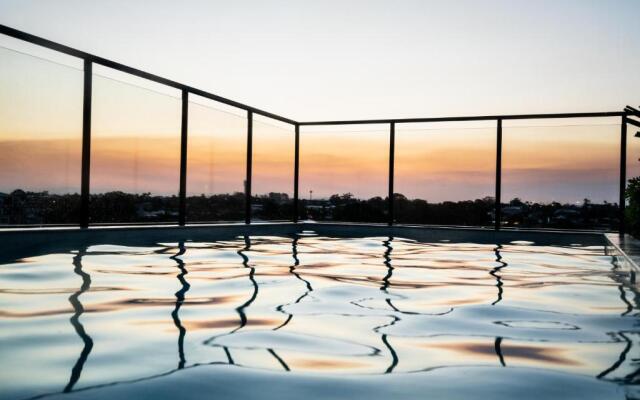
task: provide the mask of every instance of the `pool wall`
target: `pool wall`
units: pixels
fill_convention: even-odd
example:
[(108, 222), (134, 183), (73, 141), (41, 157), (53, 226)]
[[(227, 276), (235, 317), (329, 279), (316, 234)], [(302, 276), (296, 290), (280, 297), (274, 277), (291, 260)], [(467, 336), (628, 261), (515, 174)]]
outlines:
[(518, 241), (532, 242), (539, 245), (603, 245), (610, 249), (612, 255), (616, 255), (637, 270), (638, 256), (634, 259), (625, 252), (633, 250), (640, 255), (640, 242), (626, 235), (623, 240), (618, 239), (618, 234), (605, 234), (597, 232), (538, 230), (499, 230), (465, 227), (445, 227), (386, 225), (378, 224), (311, 223), (305, 222), (299, 223), (285, 222), (284, 223), (222, 224), (178, 226), (109, 226), (86, 228), (40, 228), (0, 230), (0, 263), (25, 257), (61, 251), (68, 251), (96, 244), (115, 243), (125, 243), (132, 246), (163, 242), (190, 241), (212, 241), (239, 236), (288, 236), (305, 231), (312, 231), (320, 235), (338, 237), (363, 237), (380, 236), (401, 237), (426, 242), (440, 242), (445, 241), (502, 244)]

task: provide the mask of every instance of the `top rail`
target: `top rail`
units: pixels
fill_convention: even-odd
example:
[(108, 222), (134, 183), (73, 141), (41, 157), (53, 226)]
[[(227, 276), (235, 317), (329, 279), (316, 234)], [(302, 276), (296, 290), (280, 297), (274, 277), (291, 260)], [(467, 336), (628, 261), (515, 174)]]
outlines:
[(144, 71), (101, 57), (46, 39), (0, 24), (0, 33), (21, 40), (44, 47), (97, 64), (133, 75), (168, 86), (219, 102), (245, 110), (286, 123), (295, 125), (297, 122), (288, 118), (259, 109), (194, 87), (187, 85)]
[(613, 111), (611, 112), (596, 112), (574, 113), (535, 114), (501, 115), (475, 116), (441, 117), (419, 118), (389, 119), (353, 120), (316, 121), (306, 122), (299, 122), (300, 125), (308, 126), (331, 125), (379, 124), (404, 123), (439, 122), (477, 121), (502, 120), (537, 119), (572, 118), (585, 118), (608, 117), (620, 117), (627, 114), (627, 112), (621, 111)]

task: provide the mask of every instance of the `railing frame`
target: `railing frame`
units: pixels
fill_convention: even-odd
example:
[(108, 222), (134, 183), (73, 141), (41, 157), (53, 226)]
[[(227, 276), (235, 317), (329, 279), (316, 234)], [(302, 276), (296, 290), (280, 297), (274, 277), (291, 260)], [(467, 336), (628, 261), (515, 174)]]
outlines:
[(90, 217), (90, 212), (89, 208), (90, 198), (90, 174), (91, 152), (91, 126), (92, 104), (92, 62), (84, 59), (83, 84), (83, 109), (82, 132), (81, 192), (80, 221), (80, 227), (85, 228), (89, 227)]
[(179, 201), (179, 225), (183, 227), (186, 223), (186, 202), (187, 180), (187, 160), (188, 138), (188, 115), (189, 105), (188, 101), (189, 92), (185, 90), (182, 90), (181, 105), (181, 130), (180, 153), (180, 166)]
[(251, 208), (252, 198), (252, 170), (253, 148), (253, 113), (251, 110), (247, 110), (247, 136), (246, 169), (245, 192), (245, 224), (251, 224), (251, 214), (252, 210)]
[(82, 152), (80, 226), (86, 229), (90, 224), (91, 125), (93, 64), (100, 65), (180, 90), (182, 94), (180, 157), (179, 208), (178, 224), (183, 227), (187, 221), (186, 203), (187, 183), (188, 104), (189, 93), (247, 111), (247, 137), (245, 199), (245, 224), (251, 224), (253, 136), (253, 114), (259, 115), (292, 125), (295, 129), (294, 146), (293, 210), (292, 221), (297, 224), (299, 217), (299, 170), (300, 126), (328, 126), (374, 124), (389, 124), (388, 205), (388, 226), (395, 224), (394, 201), (395, 130), (397, 124), (439, 122), (496, 121), (496, 163), (495, 198), (495, 230), (499, 230), (501, 225), (502, 137), (502, 121), (507, 120), (582, 118), (621, 117), (619, 210), (620, 214), (619, 234), (625, 234), (624, 214), (625, 206), (627, 135), (627, 124), (639, 126), (639, 122), (629, 118), (629, 111), (566, 113), (466, 116), (356, 120), (313, 121), (301, 122), (269, 112), (184, 84), (67, 46), (0, 24), (0, 34), (8, 36), (84, 60), (83, 114), (82, 125)]
[(626, 174), (627, 152), (627, 124), (629, 120), (626, 115), (623, 115), (621, 121), (620, 155), (620, 160), (619, 205), (619, 231), (620, 235), (624, 235), (626, 231), (625, 214), (626, 202), (626, 198), (625, 194), (626, 190)]
[(501, 213), (502, 209), (501, 204), (502, 167), (502, 119), (496, 119), (496, 153), (495, 186), (494, 211), (494, 228), (496, 231), (500, 230), (501, 224)]
[(294, 189), (293, 196), (293, 222), (297, 223), (299, 219), (299, 160), (300, 138), (300, 125), (295, 123), (294, 153), (294, 181), (293, 185)]
[(395, 200), (394, 192), (395, 164), (395, 122), (391, 122), (389, 125), (389, 151), (388, 184), (388, 225), (391, 226), (394, 224), (395, 220), (394, 206)]

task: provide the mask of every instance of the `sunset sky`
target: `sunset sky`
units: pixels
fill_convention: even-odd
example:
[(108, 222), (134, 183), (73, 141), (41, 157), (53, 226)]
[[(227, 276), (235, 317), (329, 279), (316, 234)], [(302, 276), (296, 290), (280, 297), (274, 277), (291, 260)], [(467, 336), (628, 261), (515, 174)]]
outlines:
[[(143, 1), (81, 2), (4, 1), (0, 2), (0, 23), (45, 37), (299, 120), (344, 119), (519, 113), (601, 111), (621, 110), (626, 104), (639, 105), (640, 29), (635, 18), (640, 8), (637, 1), (399, 1), (309, 2), (163, 2), (162, 7), (151, 7)], [(0, 180), (0, 192), (21, 188), (62, 193), (79, 191), (82, 74), (78, 60), (62, 56), (0, 36)], [(93, 115), (92, 188), (96, 192), (115, 190), (177, 194), (179, 157), (180, 101), (177, 91), (99, 68), (94, 79)], [(503, 191), (505, 200), (517, 196), (527, 200), (577, 202), (587, 197), (597, 202), (617, 200), (619, 119), (523, 121), (504, 128)], [(398, 125), (396, 141), (396, 192), (433, 201), (472, 199), (493, 195), (495, 172), (495, 123), (469, 124)], [(300, 193), (306, 199), (312, 190), (315, 198), (350, 192), (360, 197), (387, 196), (388, 125), (304, 128), (301, 136)], [(202, 99), (191, 99), (188, 192), (193, 195), (242, 191), (245, 177), (246, 113)], [(265, 118), (254, 123), (254, 193), (293, 192), (293, 128)], [(631, 175), (639, 174), (640, 145), (631, 130), (628, 163)]]

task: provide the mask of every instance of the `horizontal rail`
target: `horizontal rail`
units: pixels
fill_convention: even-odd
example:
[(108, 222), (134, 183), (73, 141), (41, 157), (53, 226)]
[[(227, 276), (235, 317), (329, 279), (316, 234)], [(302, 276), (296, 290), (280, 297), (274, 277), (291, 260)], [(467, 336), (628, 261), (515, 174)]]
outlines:
[(283, 122), (295, 125), (297, 122), (288, 118), (275, 114), (244, 104), (199, 89), (147, 72), (107, 59), (49, 40), (0, 24), (0, 33), (18, 39), (34, 44), (94, 63), (136, 76), (203, 97), (225, 104), (232, 106)]
[(407, 123), (436, 122), (484, 121), (495, 120), (501, 119), (506, 120), (535, 119), (574, 118), (618, 117), (627, 114), (622, 111), (614, 111), (612, 112), (596, 112), (574, 113), (538, 114), (502, 115), (478, 116), (444, 117), (418, 118), (390, 119), (354, 120), (319, 121), (305, 122), (298, 123), (303, 126), (336, 125), (374, 124)]
[(630, 118), (626, 118), (626, 123), (634, 126), (640, 128), (640, 121), (637, 121)]

